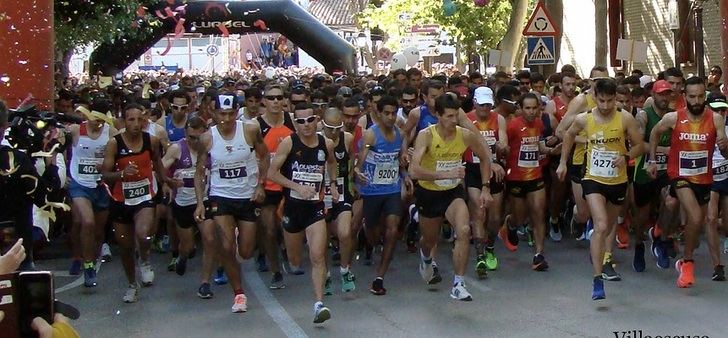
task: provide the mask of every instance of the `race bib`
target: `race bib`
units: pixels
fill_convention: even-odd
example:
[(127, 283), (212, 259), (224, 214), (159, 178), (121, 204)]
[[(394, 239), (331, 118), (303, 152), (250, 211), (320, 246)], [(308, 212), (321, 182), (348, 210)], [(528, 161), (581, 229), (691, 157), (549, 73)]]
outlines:
[(387, 163), (377, 163), (374, 170), (374, 176), (372, 180), (372, 184), (383, 185), (391, 185), (397, 183), (399, 179), (399, 162), (389, 162)]
[[(663, 153), (656, 153), (655, 157), (656, 159), (657, 171), (662, 171), (667, 170), (667, 155)], [(649, 155), (647, 155), (647, 161), (645, 161), (644, 165), (644, 169), (647, 169), (649, 165)]]
[[(435, 171), (440, 172), (448, 171), (462, 166), (462, 162), (459, 160), (454, 160), (452, 161), (437, 161)], [(439, 186), (444, 187), (454, 187), (460, 183), (460, 179), (444, 179), (440, 180), (435, 180), (434, 183)]]
[(122, 189), (124, 197), (124, 202), (126, 205), (133, 206), (148, 201), (152, 199), (150, 187), (150, 182), (148, 179), (144, 179), (140, 181), (130, 182), (122, 182)]
[(295, 183), (305, 186), (309, 186), (313, 187), (316, 192), (312, 197), (308, 199), (304, 199), (298, 192), (292, 189), (290, 192), (291, 197), (300, 200), (304, 200), (319, 201), (319, 194), (323, 180), (323, 174), (319, 173), (311, 173), (307, 172), (293, 171), (292, 174), (292, 178), (291, 180)]
[(722, 181), (728, 179), (728, 160), (723, 160), (716, 166), (714, 166), (713, 171), (713, 180), (716, 181)]
[(589, 174), (593, 176), (604, 177), (609, 178), (613, 178), (618, 176), (618, 170), (613, 162), (618, 158), (619, 154), (617, 151), (612, 151), (596, 150), (596, 149), (591, 151), (591, 157), (590, 161), (591, 165), (589, 169)]
[(79, 159), (78, 170), (78, 174), (85, 175), (93, 175), (98, 181), (100, 178), (100, 174), (97, 166), (103, 162), (103, 159), (99, 158), (83, 158)]
[[(490, 134), (490, 133), (486, 131), (481, 131), (481, 135), (485, 138), (486, 144), (490, 149), (492, 157), (495, 158), (495, 146), (497, 141), (495, 137), (490, 136), (486, 136)], [(481, 162), (479, 157), (474, 153), (473, 152), (472, 158), (473, 156), (473, 160), (472, 163), (479, 163)]]
[(178, 178), (182, 180), (185, 187), (194, 187), (194, 179), (196, 171), (196, 168), (192, 168), (178, 170)]
[(679, 176), (694, 176), (707, 173), (708, 171), (708, 150), (704, 150), (700, 151), (679, 151)]
[(539, 151), (538, 144), (522, 144), (520, 148), (518, 164), (519, 167), (528, 168), (535, 168), (539, 166), (539, 155), (538, 157)]
[(239, 162), (224, 163), (220, 163), (219, 168), (219, 175), (221, 179), (228, 179), (232, 180), (234, 179), (240, 181), (237, 179), (245, 178), (247, 175), (246, 167), (243, 161), (237, 161)]

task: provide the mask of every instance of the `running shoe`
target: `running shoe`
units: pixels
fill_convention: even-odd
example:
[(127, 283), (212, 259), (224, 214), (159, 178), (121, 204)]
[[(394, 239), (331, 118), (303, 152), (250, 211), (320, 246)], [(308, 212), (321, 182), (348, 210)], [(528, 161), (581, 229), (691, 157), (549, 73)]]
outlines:
[(197, 294), (199, 298), (204, 299), (211, 299), (214, 295), (212, 291), (211, 292), (211, 287), (209, 283), (202, 283), (198, 289)]
[(676, 261), (675, 267), (679, 273), (679, 276), (677, 280), (677, 286), (680, 288), (685, 288), (692, 287), (694, 283), (694, 264), (693, 260), (687, 261), (683, 259), (680, 259)]
[(645, 252), (645, 246), (644, 242), (636, 242), (635, 249), (633, 261), (633, 269), (637, 272), (641, 272), (645, 271), (646, 267), (645, 256), (644, 258)]
[(526, 227), (526, 233), (527, 243), (529, 247), (534, 247), (535, 243), (535, 238), (533, 230), (529, 227)]
[(299, 266), (294, 266), (289, 264), (290, 270), (287, 272), (292, 275), (304, 275), (305, 273), (305, 271)]
[(723, 252), (724, 254), (728, 254), (728, 238), (724, 239), (723, 245), (724, 247)]
[(422, 260), (419, 265), (419, 272), (423, 280), (426, 284), (435, 284), (433, 283), (432, 283), (434, 276), (434, 270), (432, 264), (433, 263), (426, 263)]
[(179, 257), (176, 261), (175, 271), (179, 276), (183, 276), (185, 274), (187, 266), (187, 258), (185, 257)]
[(124, 303), (134, 303), (138, 301), (138, 294), (139, 288), (138, 284), (129, 284), (129, 285), (125, 294), (123, 298)]
[(432, 261), (433, 277), (430, 283), (431, 284), (436, 284), (441, 282), (442, 280), (441, 273), (440, 275), (439, 269), (436, 262), (434, 260)]
[(355, 290), (355, 282), (356, 278), (354, 274), (349, 271), (349, 272), (344, 273), (341, 277), (342, 281), (342, 292), (350, 292)]
[(322, 323), (331, 318), (331, 314), (329, 309), (322, 304), (320, 302), (315, 308), (315, 314), (313, 322), (317, 324)]
[(101, 257), (103, 262), (111, 262), (112, 260), (112, 255), (110, 247), (107, 243), (103, 243), (101, 247)]
[(451, 225), (443, 225), (442, 230), (442, 238), (448, 242), (452, 243), (454, 240), (454, 232)]
[(486, 248), (485, 254), (485, 258), (486, 266), (488, 270), (496, 270), (498, 267), (498, 260), (495, 254), (494, 253), (494, 249), (495, 248), (491, 247), (490, 248)]
[(232, 312), (235, 313), (239, 313), (246, 312), (247, 310), (247, 300), (245, 295), (243, 294), (236, 294), (234, 298), (234, 303), (231, 308)]
[(327, 276), (325, 281), (324, 290), (324, 295), (328, 296), (333, 295), (333, 284), (332, 280), (330, 276)]
[(419, 229), (419, 225), (417, 221), (415, 221), (415, 216), (417, 212), (416, 206), (414, 204), (409, 207), (409, 221), (406, 228), (406, 233), (407, 251), (410, 253), (415, 253), (416, 251), (417, 233), (417, 229)]
[(616, 235), (616, 239), (617, 247), (621, 249), (627, 249), (629, 246), (629, 237), (627, 221), (626, 219), (625, 222), (621, 224), (617, 224)]
[(381, 278), (376, 278), (372, 283), (371, 287), (370, 292), (375, 295), (385, 295), (387, 291), (383, 286), (383, 279)]
[(465, 287), (464, 283), (460, 282), (455, 284), (454, 285), (451, 291), (450, 296), (451, 298), (463, 301), (472, 301), (472, 297)]
[(478, 279), (483, 279), (487, 277), (487, 267), (484, 254), (482, 254), (477, 256), (476, 260), (475, 269), (476, 275)]
[(269, 287), (271, 289), (282, 289), (286, 287), (283, 280), (283, 276), (281, 272), (275, 272), (272, 277)]
[(592, 300), (602, 300), (606, 297), (603, 280), (600, 276), (595, 276), (593, 280)]
[(533, 258), (532, 267), (533, 270), (538, 271), (544, 271), (548, 270), (549, 267), (547, 262), (546, 262), (545, 258), (541, 253), (537, 253)]
[(620, 281), (621, 279), (621, 275), (614, 270), (614, 265), (612, 261), (610, 260), (606, 262), (605, 262), (602, 267), (602, 279), (610, 281)]
[(256, 260), (257, 270), (259, 272), (265, 272), (269, 271), (269, 269), (265, 255), (261, 253), (257, 256)]
[(74, 259), (69, 269), (69, 274), (72, 275), (80, 275), (82, 268), (82, 261), (79, 259)]
[(666, 249), (667, 242), (658, 240), (654, 248), (653, 254), (656, 258), (656, 264), (659, 268), (664, 269), (668, 269), (670, 264), (670, 259), (667, 254)]
[(87, 287), (96, 287), (97, 285), (97, 280), (96, 271), (94, 267), (84, 268), (84, 286)]
[(591, 218), (590, 217), (587, 221), (585, 231), (585, 240), (590, 241), (591, 238), (594, 231), (593, 228), (593, 222)]
[(170, 242), (170, 238), (168, 235), (164, 235), (160, 243), (162, 249), (165, 253), (170, 251), (171, 246)]
[(560, 242), (562, 240), (562, 236), (560, 228), (560, 219), (557, 219), (555, 223), (551, 220), (549, 221), (550, 227), (549, 235), (552, 241), (556, 242)]
[(140, 262), (139, 267), (141, 275), (141, 279), (143, 287), (144, 286), (151, 286), (154, 282), (155, 275), (150, 263), (148, 261), (146, 262)]
[(369, 266), (373, 265), (372, 264), (373, 246), (366, 244), (365, 251), (365, 256), (364, 265)]
[(714, 281), (725, 281), (726, 279), (725, 275), (724, 266), (722, 265), (717, 265), (714, 267), (714, 271), (711, 279)]
[(651, 240), (651, 251), (653, 255), (657, 259), (656, 248), (659, 244), (660, 240), (659, 233), (661, 233), (656, 223), (655, 224), (654, 226), (649, 228), (648, 233)]
[(171, 272), (174, 271), (175, 271), (177, 264), (178, 259), (177, 257), (173, 257), (170, 262), (167, 266), (167, 271)]
[(228, 283), (228, 279), (222, 267), (218, 267), (216, 271), (215, 276), (213, 280), (216, 285), (223, 285)]
[[(516, 229), (512, 229), (505, 224), (500, 230), (498, 234), (499, 238), (503, 241), (505, 247), (510, 251), (515, 252), (518, 248), (517, 246), (519, 242), (518, 235)], [(510, 217), (509, 215), (505, 217)]]

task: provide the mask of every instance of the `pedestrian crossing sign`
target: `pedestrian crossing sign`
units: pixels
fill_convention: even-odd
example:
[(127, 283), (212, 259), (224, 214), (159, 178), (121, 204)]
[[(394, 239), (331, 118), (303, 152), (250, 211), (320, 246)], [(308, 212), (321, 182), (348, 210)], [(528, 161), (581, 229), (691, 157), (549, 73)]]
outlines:
[(537, 37), (528, 37), (527, 39), (528, 65), (532, 66), (535, 65), (545, 65), (554, 64), (556, 60), (555, 57), (554, 37), (544, 36)]

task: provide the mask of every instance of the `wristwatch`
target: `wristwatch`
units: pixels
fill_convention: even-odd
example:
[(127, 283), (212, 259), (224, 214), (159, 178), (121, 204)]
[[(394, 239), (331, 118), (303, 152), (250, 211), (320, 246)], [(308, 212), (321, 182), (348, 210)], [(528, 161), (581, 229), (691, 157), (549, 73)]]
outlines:
[(490, 182), (485, 182), (487, 183), (483, 183), (482, 187), (485, 188), (491, 189), (490, 188)]

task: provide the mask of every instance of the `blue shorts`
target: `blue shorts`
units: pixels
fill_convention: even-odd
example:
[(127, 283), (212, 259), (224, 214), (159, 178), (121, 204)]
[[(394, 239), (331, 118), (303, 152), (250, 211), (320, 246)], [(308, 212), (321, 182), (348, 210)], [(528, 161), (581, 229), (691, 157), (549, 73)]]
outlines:
[(75, 180), (71, 179), (68, 188), (68, 193), (71, 199), (78, 198), (84, 198), (90, 201), (94, 211), (105, 210), (109, 208), (110, 198), (107, 190), (102, 185), (95, 188), (89, 188), (79, 184)]
[(711, 186), (711, 191), (719, 193), (721, 197), (724, 196), (728, 195), (728, 179), (720, 181), (714, 181)]

